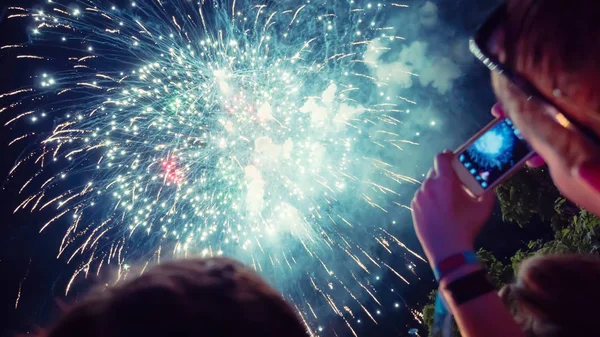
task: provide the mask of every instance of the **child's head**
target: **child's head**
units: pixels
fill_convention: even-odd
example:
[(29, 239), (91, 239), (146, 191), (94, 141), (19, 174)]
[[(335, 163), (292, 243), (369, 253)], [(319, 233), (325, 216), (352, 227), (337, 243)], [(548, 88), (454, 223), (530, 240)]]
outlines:
[(600, 259), (596, 256), (562, 255), (551, 255), (528, 259), (522, 263), (516, 282), (502, 289), (500, 295), (511, 309), (516, 320), (524, 329), (530, 337), (560, 337), (590, 335), (594, 335), (593, 331), (597, 331), (597, 312), (595, 308), (600, 300), (600, 290), (597, 283), (600, 278)]
[(276, 291), (251, 270), (237, 262), (223, 258), (175, 260), (156, 266), (138, 277), (116, 286), (98, 290), (68, 311), (56, 325), (42, 335), (46, 337), (122, 337), (140, 336), (147, 337), (226, 337), (249, 336), (274, 337), (306, 337), (306, 330), (294, 311)]

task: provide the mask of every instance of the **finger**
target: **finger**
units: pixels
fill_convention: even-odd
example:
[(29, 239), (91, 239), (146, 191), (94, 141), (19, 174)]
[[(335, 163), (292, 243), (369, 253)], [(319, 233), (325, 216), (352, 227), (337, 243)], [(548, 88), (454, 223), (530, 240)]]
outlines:
[(419, 193), (423, 193), (428, 185), (432, 177), (435, 175), (434, 170), (433, 168), (429, 170), (420, 186), (415, 195), (415, 200)]
[(417, 216), (417, 215), (421, 214), (421, 206), (422, 192), (418, 191), (417, 191), (410, 204), (410, 210), (412, 214), (413, 217)]
[(434, 174), (434, 170), (433, 168), (429, 170), (425, 178), (425, 181), (429, 180), (430, 178), (434, 176), (435, 172)]
[(494, 191), (488, 191), (479, 197), (476, 201), (480, 206), (484, 209), (492, 208), (495, 201), (495, 193), (492, 192)]
[(419, 200), (420, 196), (418, 191), (417, 193), (414, 197), (410, 204), (410, 208), (412, 213), (414, 213), (418, 211), (420, 209)]
[[(474, 204), (477, 209), (483, 210), (487, 210), (492, 208), (495, 201), (495, 193), (492, 191), (487, 191), (483, 194), (479, 196), (476, 196), (465, 187), (462, 187), (460, 192), (462, 197), (466, 198)], [(458, 197), (458, 195), (455, 196)]]
[(454, 158), (454, 153), (445, 151), (437, 155), (434, 160), (434, 169), (436, 177), (447, 177), (454, 173), (454, 170), (452, 166), (452, 162)]
[(537, 168), (545, 165), (546, 163), (544, 159), (540, 156), (536, 154), (532, 157), (532, 158), (527, 161), (527, 166), (531, 168)]
[(494, 117), (499, 118), (503, 118), (505, 117), (505, 113), (504, 111), (501, 103), (496, 103), (493, 107), (492, 106), (491, 113)]

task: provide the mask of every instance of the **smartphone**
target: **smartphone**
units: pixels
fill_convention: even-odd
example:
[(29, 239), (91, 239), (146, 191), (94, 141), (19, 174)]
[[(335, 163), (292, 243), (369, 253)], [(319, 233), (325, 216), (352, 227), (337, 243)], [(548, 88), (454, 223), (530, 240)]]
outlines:
[(525, 164), (535, 153), (522, 136), (520, 132), (508, 118), (500, 118), (495, 120), (480, 131), (465, 144), (455, 151), (455, 157), (453, 161), (453, 167), (467, 191), (475, 197), (478, 197), (491, 190), (522, 168)]

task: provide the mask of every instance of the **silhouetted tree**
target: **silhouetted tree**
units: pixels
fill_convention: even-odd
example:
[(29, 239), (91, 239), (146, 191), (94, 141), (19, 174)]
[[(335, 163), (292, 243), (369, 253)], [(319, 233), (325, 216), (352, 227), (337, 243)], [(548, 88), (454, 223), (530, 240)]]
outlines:
[(573, 217), (568, 225), (554, 232), (554, 239), (546, 242), (539, 240), (531, 241), (528, 245), (527, 249), (517, 251), (511, 259), (512, 268), (516, 275), (519, 266), (522, 261), (530, 257), (537, 255), (557, 254), (566, 253), (591, 254), (596, 254), (600, 253), (600, 218), (582, 209), (579, 214)]
[[(577, 207), (562, 197), (559, 191), (554, 185), (546, 168), (538, 169), (524, 169), (496, 189), (496, 194), (500, 203), (503, 220), (507, 222), (515, 223), (522, 227), (526, 226), (531, 222), (532, 218), (537, 217), (543, 222), (548, 222), (555, 229), (560, 228), (566, 221), (571, 216), (575, 214), (579, 211)], [(561, 210), (556, 210), (558, 206)]]

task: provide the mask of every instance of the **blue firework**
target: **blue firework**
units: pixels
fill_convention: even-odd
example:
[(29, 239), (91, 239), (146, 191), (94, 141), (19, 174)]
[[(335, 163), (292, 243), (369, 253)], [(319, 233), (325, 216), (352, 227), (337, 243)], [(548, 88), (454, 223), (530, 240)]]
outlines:
[(473, 161), (478, 164), (481, 168), (488, 170), (494, 168), (500, 169), (512, 160), (513, 156), (512, 148), (514, 147), (515, 139), (512, 127), (507, 123), (500, 123), (486, 133), (469, 148), (468, 152)]
[(390, 215), (396, 206), (404, 209), (399, 190), (408, 183), (418, 183), (384, 158), (393, 158), (410, 142), (401, 135), (399, 115), (411, 101), (402, 97), (386, 97), (382, 88), (391, 87), (390, 77), (376, 72), (381, 52), (405, 40), (387, 20), (409, 7), (386, 0), (371, 4), (358, 1), (266, 1), (259, 5), (256, 0), (172, 1), (137, 1), (122, 7), (107, 0), (51, 0), (33, 9), (9, 7), (7, 18), (33, 25), (29, 42), (0, 46), (1, 50), (24, 62), (36, 62), (49, 71), (33, 76), (31, 85), (0, 94), (2, 116), (12, 115), (4, 126), (27, 129), (8, 144), (29, 141), (26, 154), (9, 171), (24, 198), (15, 210), (50, 213), (39, 231), (62, 223), (67, 229), (59, 243), (57, 256), (76, 266), (65, 290), (66, 294), (75, 278), (99, 273), (108, 265), (119, 269), (119, 278), (133, 272), (132, 265), (155, 263), (172, 257), (229, 255), (251, 265), (291, 299), (310, 330), (330, 312), (344, 320), (355, 336), (351, 321), (359, 323), (358, 310), (377, 322), (361, 298), (371, 298), (381, 306), (371, 279), (376, 272), (391, 272), (408, 285), (409, 281), (377, 254), (377, 248), (393, 254), (393, 248), (427, 262), (394, 236), (391, 226), (371, 219)]

